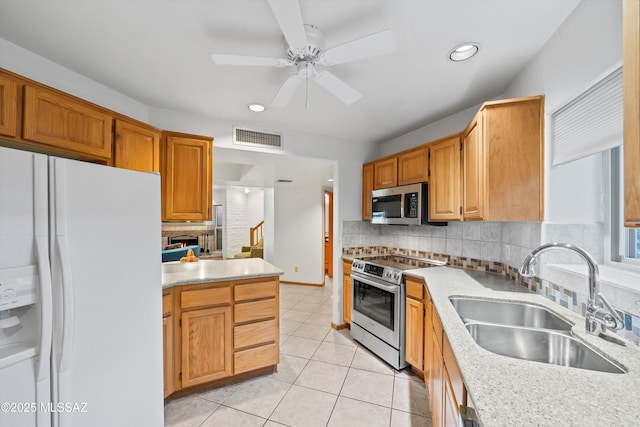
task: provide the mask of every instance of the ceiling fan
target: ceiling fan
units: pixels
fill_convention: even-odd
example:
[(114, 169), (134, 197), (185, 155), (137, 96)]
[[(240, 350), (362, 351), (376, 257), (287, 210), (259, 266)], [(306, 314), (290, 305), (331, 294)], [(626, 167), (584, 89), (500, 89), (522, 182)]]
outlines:
[(210, 56), (216, 64), (225, 65), (261, 66), (280, 67), (296, 67), (296, 72), (287, 78), (271, 102), (271, 106), (278, 107), (286, 106), (301, 83), (305, 81), (307, 85), (307, 96), (306, 107), (309, 108), (308, 91), (308, 82), (311, 78), (322, 87), (348, 105), (360, 99), (362, 95), (356, 90), (327, 70), (317, 69), (318, 65), (326, 67), (393, 52), (396, 48), (394, 33), (387, 29), (332, 47), (325, 50), (323, 30), (303, 22), (298, 0), (267, 0), (285, 37), (288, 47), (284, 58), (236, 55), (215, 53)]

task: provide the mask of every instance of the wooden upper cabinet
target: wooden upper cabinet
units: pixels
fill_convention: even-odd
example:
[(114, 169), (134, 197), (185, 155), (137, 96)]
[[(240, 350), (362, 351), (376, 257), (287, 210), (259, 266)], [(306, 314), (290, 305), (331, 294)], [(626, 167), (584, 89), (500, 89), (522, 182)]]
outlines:
[(0, 135), (15, 137), (17, 136), (17, 132), (18, 86), (15, 81), (7, 77), (0, 75)]
[(481, 137), (482, 125), (482, 112), (479, 111), (463, 134), (463, 162), (462, 187), (463, 217), (465, 220), (474, 219), (483, 219), (484, 211), (484, 198), (485, 194), (484, 185), (484, 153), (482, 145), (483, 141)]
[(374, 167), (374, 189), (388, 188), (397, 186), (397, 173), (398, 157), (392, 157), (386, 159), (380, 160), (373, 163)]
[(429, 194), (429, 220), (434, 221), (448, 221), (461, 219), (461, 149), (460, 134), (444, 138), (429, 145), (429, 165), (430, 171)]
[(37, 142), (54, 149), (60, 149), (97, 159), (107, 160), (111, 158), (112, 145), (112, 132), (113, 120), (112, 116), (89, 103), (67, 95), (49, 90), (25, 85), (24, 94), (24, 114), (23, 139)]
[(425, 145), (421, 147), (398, 154), (398, 185), (405, 185), (419, 183), (428, 181), (429, 174), (428, 153), (428, 149)]
[(543, 120), (544, 100), (543, 96), (536, 96), (485, 103), (463, 135), (463, 218), (490, 221), (543, 221)]
[(167, 221), (200, 221), (211, 220), (212, 182), (212, 138), (168, 132), (164, 132), (161, 155), (162, 161), (162, 220)]
[(362, 186), (362, 220), (371, 220), (371, 191), (373, 190), (374, 182), (374, 167), (373, 163), (368, 163), (363, 165)]
[(153, 127), (117, 119), (115, 123), (114, 166), (127, 169), (145, 172), (160, 172), (160, 146), (161, 132)]
[(640, 0), (623, 0), (623, 31), (624, 101), (624, 221), (626, 227), (640, 227)]

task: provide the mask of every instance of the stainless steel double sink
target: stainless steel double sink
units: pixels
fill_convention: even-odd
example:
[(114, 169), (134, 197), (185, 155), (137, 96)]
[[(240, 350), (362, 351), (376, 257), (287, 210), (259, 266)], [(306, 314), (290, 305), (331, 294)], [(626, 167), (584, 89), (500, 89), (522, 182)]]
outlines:
[(450, 297), (449, 299), (464, 323), (467, 330), (478, 345), (487, 350), (500, 355), (531, 361), (603, 372), (622, 374), (626, 371), (574, 337), (571, 332), (572, 324), (544, 307), (522, 302), (513, 302), (463, 297)]

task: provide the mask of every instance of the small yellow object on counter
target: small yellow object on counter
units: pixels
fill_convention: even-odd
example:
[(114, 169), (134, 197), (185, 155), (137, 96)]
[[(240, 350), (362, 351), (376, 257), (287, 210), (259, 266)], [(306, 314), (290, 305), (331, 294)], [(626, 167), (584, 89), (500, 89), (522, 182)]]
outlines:
[(198, 262), (199, 260), (199, 258), (195, 256), (193, 250), (191, 249), (189, 249), (187, 253), (187, 256), (185, 257), (180, 258), (180, 262), (182, 263), (191, 262)]

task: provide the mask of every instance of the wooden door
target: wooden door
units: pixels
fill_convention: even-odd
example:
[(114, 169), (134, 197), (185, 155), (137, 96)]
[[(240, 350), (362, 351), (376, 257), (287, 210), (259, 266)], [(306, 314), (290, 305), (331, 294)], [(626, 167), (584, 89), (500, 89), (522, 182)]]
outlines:
[(459, 134), (454, 136), (446, 138), (429, 146), (430, 175), (429, 188), (429, 219), (432, 221), (448, 221), (461, 219), (461, 147)]
[(166, 134), (163, 145), (162, 202), (163, 212), (162, 219), (168, 221), (200, 221), (211, 220), (212, 176), (211, 139), (192, 136), (184, 136), (176, 134)]
[(374, 182), (374, 167), (373, 163), (363, 164), (362, 187), (362, 220), (371, 220), (371, 191), (373, 190)]
[(405, 353), (405, 358), (408, 363), (420, 371), (423, 371), (423, 360), (424, 314), (424, 305), (422, 301), (415, 300), (411, 298), (406, 298), (406, 322), (405, 326), (406, 330)]
[(640, 227), (640, 0), (624, 0), (623, 7), (623, 31), (624, 91), (624, 221), (626, 227)]
[(114, 166), (127, 169), (145, 172), (160, 172), (160, 141), (161, 133), (153, 128), (121, 120), (116, 120), (115, 125), (115, 135)]
[(173, 372), (173, 366), (174, 362), (173, 355), (173, 316), (163, 317), (163, 350), (164, 372), (164, 397), (166, 397), (173, 393), (174, 389)]
[(182, 388), (187, 387), (226, 377), (232, 375), (232, 327), (231, 306), (188, 311), (182, 313)]
[(428, 147), (420, 147), (403, 153), (398, 155), (398, 185), (405, 185), (424, 182), (428, 181), (429, 162), (428, 161)]
[(463, 194), (462, 201), (464, 219), (483, 219), (484, 211), (484, 157), (482, 127), (482, 112), (479, 112), (467, 129), (463, 133), (463, 174), (462, 190)]
[(15, 137), (17, 136), (17, 111), (18, 107), (17, 90), (17, 84), (15, 81), (4, 76), (0, 76), (0, 135)]
[(333, 193), (325, 190), (325, 213), (326, 217), (325, 228), (325, 245), (324, 250), (325, 272), (326, 275), (331, 278), (333, 277)]
[(112, 148), (112, 132), (113, 118), (98, 108), (84, 101), (52, 91), (26, 85), (24, 95), (24, 118), (23, 135), (24, 139), (41, 143), (51, 147), (80, 154), (97, 159), (110, 159)]
[(388, 188), (397, 186), (397, 157), (389, 158), (374, 162), (374, 189)]

